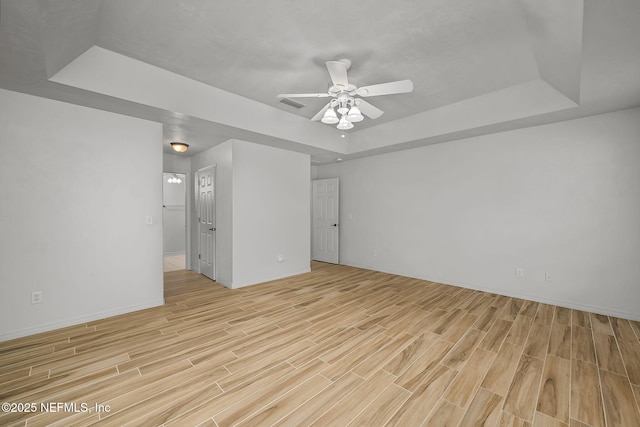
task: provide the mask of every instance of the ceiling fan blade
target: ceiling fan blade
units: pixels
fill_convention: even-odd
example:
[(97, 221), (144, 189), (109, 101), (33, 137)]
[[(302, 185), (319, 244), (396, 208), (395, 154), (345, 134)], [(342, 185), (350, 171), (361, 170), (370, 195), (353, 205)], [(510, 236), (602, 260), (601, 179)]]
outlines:
[(309, 97), (315, 97), (319, 98), (323, 97), (327, 97), (331, 96), (327, 93), (302, 93), (298, 94), (280, 94), (276, 96), (279, 98), (290, 98)]
[(344, 62), (340, 61), (327, 61), (326, 65), (332, 81), (333, 85), (339, 88), (344, 90), (348, 89), (347, 66)]
[(403, 80), (401, 81), (397, 81), (362, 87), (357, 89), (356, 92), (357, 95), (365, 97), (372, 96), (387, 95), (401, 93), (407, 93), (413, 91), (413, 84), (411, 80)]
[(381, 116), (384, 112), (366, 101), (362, 99), (356, 98), (355, 102), (358, 107), (363, 114), (372, 119), (375, 119)]
[(321, 120), (324, 114), (331, 104), (331, 102), (330, 102), (324, 106), (314, 117), (312, 117), (311, 121), (316, 121)]

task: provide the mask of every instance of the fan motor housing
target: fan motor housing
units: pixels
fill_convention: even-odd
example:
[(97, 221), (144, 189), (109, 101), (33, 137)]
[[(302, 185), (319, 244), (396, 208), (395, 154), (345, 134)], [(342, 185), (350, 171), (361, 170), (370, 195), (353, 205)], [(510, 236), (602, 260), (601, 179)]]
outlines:
[(354, 93), (357, 89), (356, 85), (350, 84), (349, 84), (347, 89), (346, 90), (335, 86), (330, 86), (328, 91), (329, 95), (333, 97), (337, 97), (341, 94), (344, 94), (349, 95)]

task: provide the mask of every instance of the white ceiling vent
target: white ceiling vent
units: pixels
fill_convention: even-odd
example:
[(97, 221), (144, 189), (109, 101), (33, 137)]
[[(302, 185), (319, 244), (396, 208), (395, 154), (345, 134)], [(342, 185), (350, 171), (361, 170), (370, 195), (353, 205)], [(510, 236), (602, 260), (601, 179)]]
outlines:
[(291, 107), (298, 109), (305, 107), (305, 105), (295, 101), (288, 98), (282, 98), (281, 97), (280, 102)]

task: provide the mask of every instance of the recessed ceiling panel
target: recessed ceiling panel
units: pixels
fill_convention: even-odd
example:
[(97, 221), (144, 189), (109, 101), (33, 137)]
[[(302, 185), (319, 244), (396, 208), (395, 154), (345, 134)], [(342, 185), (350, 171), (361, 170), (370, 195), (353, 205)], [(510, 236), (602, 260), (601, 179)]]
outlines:
[[(640, 106), (640, 25), (640, 2), (636, 0), (424, 0), (374, 0), (363, 2), (292, 0), (1, 0), (0, 5), (0, 87), (164, 123), (166, 139), (181, 136), (192, 141), (190, 155), (231, 137), (306, 152), (325, 162), (340, 152), (345, 159), (466, 137)], [(344, 133), (329, 125), (309, 121), (326, 103), (326, 99), (295, 98), (305, 106), (297, 110), (278, 101), (278, 93), (324, 92), (331, 82), (324, 61), (343, 58), (353, 62), (347, 76), (357, 87), (411, 78), (415, 89), (409, 93), (368, 98), (369, 103), (385, 112), (377, 120), (366, 119)], [(76, 60), (101, 47), (121, 59), (80, 67)], [(65, 71), (48, 80), (58, 69)]]
[(345, 2), (341, 1), (300, 1), (280, 0), (241, 2), (230, 0), (177, 2), (165, 0), (111, 0), (103, 3), (98, 44), (102, 47), (306, 118), (311, 118), (327, 103), (321, 99), (304, 100), (306, 107), (293, 112), (278, 102), (277, 93), (325, 92), (331, 83), (324, 62), (342, 58), (351, 59), (350, 81), (359, 86), (409, 79), (417, 83), (413, 93), (376, 98), (374, 104), (386, 113), (379, 119), (360, 122), (358, 129), (378, 124), (538, 78), (538, 70), (521, 10), (516, 3), (505, 0), (487, 0), (482, 2), (463, 0)]

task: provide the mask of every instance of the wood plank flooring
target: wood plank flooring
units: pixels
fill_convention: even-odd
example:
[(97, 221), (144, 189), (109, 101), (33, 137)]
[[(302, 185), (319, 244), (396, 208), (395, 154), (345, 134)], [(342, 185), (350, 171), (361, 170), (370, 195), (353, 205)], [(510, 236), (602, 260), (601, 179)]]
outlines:
[(627, 427), (640, 426), (640, 323), (627, 320), (345, 266), (315, 263), (310, 273), (232, 291), (189, 271), (166, 272), (164, 306), (0, 343), (0, 402), (11, 402), (16, 412), (0, 411), (0, 426), (90, 425), (209, 426), (508, 426)]

